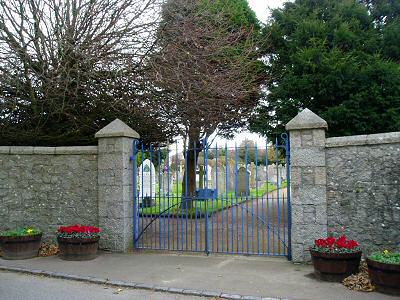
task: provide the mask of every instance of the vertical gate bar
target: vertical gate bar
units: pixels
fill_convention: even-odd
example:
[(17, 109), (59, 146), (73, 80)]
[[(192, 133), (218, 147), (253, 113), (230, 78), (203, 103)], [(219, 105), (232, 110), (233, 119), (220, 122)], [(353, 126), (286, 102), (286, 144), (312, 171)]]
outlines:
[[(225, 143), (225, 162), (226, 166), (225, 183), (226, 189), (225, 193), (225, 197), (227, 200), (229, 193), (229, 159), (228, 161), (229, 155), (227, 143)], [(222, 202), (222, 207), (221, 216), (222, 220), (221, 231), (221, 245), (222, 253), (224, 250), (224, 243), (223, 245), (224, 237), (224, 231), (223, 227), (224, 223), (224, 198), (223, 195), (221, 200)]]
[(216, 165), (215, 178), (216, 178), (215, 182), (216, 182), (215, 192), (214, 196), (212, 200), (212, 249), (213, 253), (215, 251), (214, 246), (214, 199), (218, 199), (219, 192), (218, 187), (218, 154), (219, 156), (218, 148), (218, 144), (216, 143), (215, 149)]
[(181, 222), (181, 249), (183, 250), (187, 250), (184, 247), (185, 240), (184, 237), (185, 233), (184, 222), (185, 218), (184, 213), (184, 196), (181, 192), (181, 212), (180, 216)]
[(248, 168), (248, 144), (246, 144), (245, 149), (245, 180), (246, 194), (245, 192), (246, 200), (246, 224), (247, 244), (247, 254), (249, 254), (250, 241), (249, 238), (250, 238), (249, 233), (249, 212), (248, 203), (249, 199), (248, 194), (249, 183)]
[(239, 225), (238, 210), (239, 208), (238, 203), (239, 203), (238, 199), (239, 195), (238, 190), (238, 165), (239, 155), (237, 145), (235, 142), (235, 195), (237, 207), (236, 205), (236, 218), (237, 222), (236, 227), (236, 232), (237, 238), (236, 236), (237, 246), (237, 252), (239, 252)]
[[(241, 233), (242, 241), (242, 245), (241, 249), (242, 251), (240, 252), (244, 253), (244, 206), (245, 205), (241, 204), (242, 208), (241, 212), (242, 226), (242, 235)], [(243, 193), (240, 194), (241, 203), (243, 203)], [(238, 170), (236, 166), (235, 172), (238, 172)], [(236, 184), (236, 186), (236, 191), (238, 188)]]
[[(251, 232), (251, 248), (252, 254), (254, 251), (254, 239), (255, 241), (254, 232), (254, 199), (253, 195), (249, 195), (251, 194), (248, 195), (251, 197), (251, 210), (252, 208), (251, 215), (252, 218), (251, 223), (251, 227), (252, 225)], [(249, 194), (250, 192), (250, 178), (249, 180)]]
[[(219, 218), (217, 214), (216, 231), (216, 243), (217, 241), (216, 249), (217, 254), (219, 251), (219, 222), (218, 218)], [(217, 200), (217, 204), (218, 206), (218, 202), (222, 200), (219, 199), (223, 197), (223, 195), (221, 192), (221, 196), (218, 196)], [(218, 213), (219, 215), (219, 211), (218, 209)]]
[[(261, 225), (262, 225), (261, 234), (262, 250), (262, 254), (265, 254), (265, 239), (264, 235), (266, 234), (265, 229), (265, 224), (264, 201), (264, 194), (262, 194), (261, 197), (261, 211), (262, 209), (261, 216), (262, 220)], [(268, 192), (268, 184), (267, 186), (267, 194)]]
[(197, 218), (198, 212), (198, 201), (195, 201), (195, 238), (196, 236), (195, 250), (198, 251), (198, 222)]
[(158, 152), (157, 150), (158, 156), (157, 154), (158, 164), (158, 185), (159, 183), (158, 192), (158, 196), (156, 193), (156, 200), (158, 203), (158, 208), (159, 206), (158, 213), (159, 231), (159, 249), (161, 249), (162, 248), (161, 243), (162, 239), (161, 238), (161, 234), (162, 222), (160, 213), (162, 212), (161, 205), (161, 189), (162, 185), (161, 160), (161, 148), (158, 147)]
[(229, 170), (228, 151), (227, 142), (225, 145), (225, 156), (226, 172), (226, 178), (225, 182), (226, 188), (226, 192), (225, 190), (226, 197), (228, 197), (229, 187)]
[(212, 211), (212, 221), (211, 225), (212, 223), (211, 230), (211, 244), (212, 242), (211, 249), (212, 249), (211, 252), (214, 252), (214, 198), (213, 196), (211, 200), (212, 202), (212, 209), (211, 207)]
[(226, 230), (226, 233), (226, 252), (229, 253), (229, 198), (228, 196), (225, 200), (225, 207), (224, 214), (226, 214), (226, 219), (225, 217), (226, 222), (226, 226), (225, 224), (226, 229), (224, 232), (224, 234)]
[(166, 208), (166, 195), (164, 189), (163, 191), (163, 225), (162, 230), (163, 238), (162, 236), (163, 242), (163, 249), (165, 250), (167, 246), (166, 242), (167, 240), (166, 220), (165, 216)]
[[(176, 239), (173, 239), (175, 244), (175, 241), (176, 240), (176, 247), (175, 250), (179, 250), (179, 203), (181, 198), (179, 194), (179, 180), (178, 165), (179, 167), (178, 161), (179, 157), (178, 156), (178, 143), (176, 140), (175, 145), (175, 152), (176, 162), (175, 167), (176, 187), (176, 203), (177, 205), (176, 212), (174, 220), (174, 223), (176, 223)], [(175, 245), (174, 243), (174, 247), (175, 247)]]
[[(192, 203), (195, 202), (195, 251), (198, 251), (198, 209), (198, 202), (196, 198), (195, 200), (195, 193), (193, 196), (193, 194), (189, 196), (192, 198)], [(196, 179), (197, 175), (197, 166), (196, 161), (197, 163), (196, 146), (196, 142), (194, 141), (193, 149), (194, 153), (194, 160), (195, 186), (194, 192), (196, 191), (197, 187)]]
[(259, 198), (258, 191), (258, 147), (256, 142), (255, 147), (255, 151), (256, 169), (256, 202), (256, 208), (257, 214), (256, 212), (257, 222), (257, 254), (260, 254), (260, 235), (259, 216), (259, 201), (258, 196)]
[(278, 251), (280, 255), (280, 248), (281, 243), (280, 234), (281, 229), (280, 219), (280, 184), (279, 165), (279, 144), (278, 137), (276, 137), (276, 158), (277, 178), (277, 203), (278, 227), (277, 231), (278, 247)]
[(137, 140), (133, 140), (133, 152), (132, 156), (133, 164), (133, 196), (134, 200), (133, 205), (133, 215), (134, 219), (133, 230), (134, 235), (133, 238), (134, 244), (134, 248), (138, 248), (138, 242), (137, 238), (138, 234), (138, 214), (139, 216), (138, 209), (138, 205), (137, 200), (138, 202), (137, 187)]
[(283, 251), (285, 255), (286, 253), (286, 226), (285, 215), (285, 195), (283, 192), (282, 197), (282, 206), (283, 224)]
[[(209, 191), (208, 190), (208, 152), (207, 141), (207, 137), (205, 137), (203, 141), (204, 143), (203, 150), (204, 148), (204, 179), (205, 185), (204, 183), (205, 190)], [(204, 205), (205, 217), (205, 251), (208, 255), (209, 253), (209, 236), (208, 231), (209, 227), (208, 220), (208, 199), (205, 199)]]
[[(206, 215), (204, 215), (204, 214), (206, 210), (206, 201), (200, 201), (200, 214), (203, 219), (204, 217), (204, 243), (203, 241), (203, 237), (200, 238), (200, 247), (201, 251), (207, 253), (207, 244), (206, 246), (207, 240), (207, 235), (206, 230), (207, 232), (208, 227), (206, 223)], [(200, 235), (201, 233), (201, 225), (200, 227)]]
[(286, 141), (286, 161), (287, 191), (287, 204), (288, 210), (287, 214), (288, 224), (288, 260), (292, 260), (291, 230), (291, 209), (290, 178), (290, 135), (288, 134), (287, 133), (285, 143)]
[(231, 193), (231, 202), (230, 206), (231, 216), (231, 228), (232, 226), (231, 233), (231, 253), (232, 253), (236, 252), (234, 250), (234, 205), (233, 196)]
[[(244, 245), (244, 206), (245, 205), (241, 204), (241, 212), (242, 228), (242, 235), (241, 233), (242, 241), (242, 247), (241, 252), (244, 253), (244, 248), (245, 250)], [(241, 202), (243, 202), (243, 194), (241, 194)], [(247, 201), (246, 202), (247, 204)]]
[[(276, 253), (275, 248), (276, 243), (275, 240), (275, 220), (271, 220), (271, 225), (272, 247), (272, 253), (273, 255)], [(277, 198), (273, 196), (275, 195), (271, 195), (271, 202), (270, 215), (274, 218), (275, 207), (274, 202), (276, 199)], [(275, 191), (276, 193), (276, 190)]]
[[(150, 194), (149, 196), (151, 200), (150, 201), (150, 224), (153, 220), (153, 206), (151, 205), (152, 199), (152, 183), (153, 185), (152, 178), (152, 167), (151, 169), (152, 163), (152, 144), (150, 144), (149, 152), (150, 166)], [(156, 226), (152, 226), (154, 227), (154, 233), (153, 235), (152, 230), (150, 227), (150, 243), (152, 249), (153, 247), (153, 237), (154, 235), (154, 248), (156, 248)]]
[(224, 196), (223, 194), (221, 198), (222, 203), (221, 220), (222, 218), (221, 222), (222, 220), (221, 227), (221, 252), (224, 252)]
[[(151, 166), (155, 166), (154, 165), (153, 161), (154, 149), (152, 144), (150, 144), (150, 162), (151, 160), (150, 169), (150, 188), (151, 204), (152, 204), (153, 204), (153, 201), (156, 201), (156, 197), (153, 200), (153, 191), (155, 195), (156, 196), (156, 186), (154, 191), (151, 189), (153, 189), (152, 174), (152, 170)], [(157, 224), (158, 220), (156, 212), (156, 204), (155, 202), (154, 205), (155, 206), (151, 205), (151, 212), (152, 216), (154, 211), (154, 218), (156, 218), (156, 220), (154, 220), (154, 247), (157, 248)], [(154, 172), (156, 172), (155, 168), (154, 167)], [(157, 174), (154, 174), (156, 181), (156, 176), (155, 175)], [(155, 180), (154, 185), (156, 185), (156, 182)], [(153, 220), (154, 219), (149, 220), (152, 222)]]
[[(269, 194), (268, 191), (266, 196), (267, 214), (267, 232), (268, 230), (267, 241), (268, 245), (267, 247), (268, 255), (270, 255), (270, 223), (269, 204)], [(266, 142), (266, 174), (267, 190), (269, 186), (269, 173), (268, 175), (269, 169), (269, 151), (268, 144), (269, 142), (267, 137)]]
[[(143, 195), (144, 191), (143, 186), (143, 170), (144, 152), (144, 146), (142, 142), (141, 147), (141, 183), (140, 187), (142, 192), (141, 193), (141, 220), (142, 225), (141, 230), (145, 229), (144, 228), (143, 224), (145, 217), (144, 219), (144, 215), (143, 206), (144, 208), (143, 201)], [(145, 233), (147, 236), (147, 232), (143, 232), (142, 237), (142, 247), (144, 247), (144, 237)], [(146, 218), (146, 224), (147, 222), (147, 216)]]
[(235, 198), (236, 204), (235, 202), (236, 214), (236, 253), (239, 253), (239, 203), (238, 198), (235, 194)]
[[(199, 233), (199, 251), (204, 252), (206, 251), (204, 250), (203, 249), (203, 239), (201, 230), (202, 228), (201, 223), (201, 219), (204, 218), (203, 211), (204, 208), (202, 207), (203, 205), (203, 201), (198, 201), (199, 203), (199, 227), (198, 225)], [(203, 183), (204, 185), (204, 182)]]
[(251, 253), (254, 253), (254, 243), (255, 239), (254, 234), (254, 198), (253, 194), (250, 195), (251, 199), (252, 206), (251, 217), (252, 217), (251, 222), (252, 229), (251, 232), (251, 239), (250, 237), (251, 245)]
[[(188, 203), (189, 201), (191, 202), (190, 211), (190, 231), (191, 229), (190, 239), (191, 251), (193, 251), (193, 202), (191, 198), (190, 200), (190, 194), (188, 194), (189, 191), (187, 190), (187, 199)], [(189, 155), (190, 147), (191, 146), (189, 142), (188, 144), (188, 148), (187, 152), (188, 154), (186, 155)], [(186, 173), (186, 177), (188, 177), (189, 170), (187, 169)], [(186, 188), (188, 189), (188, 185)]]
[(186, 250), (189, 250), (188, 243), (188, 159), (189, 143), (187, 146), (185, 143), (184, 147), (185, 155), (184, 159), (185, 159), (185, 201), (185, 205), (186, 223), (185, 229), (186, 235)]
[(168, 164), (167, 173), (168, 186), (167, 195), (167, 218), (168, 228), (167, 232), (168, 238), (168, 250), (170, 250), (170, 198), (171, 194), (170, 179), (170, 146), (168, 142), (167, 147), (167, 153), (168, 151), (167, 160), (167, 166)]
[[(181, 228), (181, 251), (186, 250), (184, 246), (185, 241), (184, 236), (185, 235), (184, 222), (185, 218), (184, 213), (184, 207), (186, 206), (184, 200), (185, 202), (185, 196), (181, 191), (180, 196), (180, 206), (179, 208), (178, 206), (178, 211), (180, 207), (180, 212)], [(182, 177), (181, 187), (183, 187), (184, 182), (182, 181), (184, 180)]]
[(248, 205), (249, 199), (246, 195), (246, 230), (247, 246), (247, 254), (249, 254), (249, 209)]

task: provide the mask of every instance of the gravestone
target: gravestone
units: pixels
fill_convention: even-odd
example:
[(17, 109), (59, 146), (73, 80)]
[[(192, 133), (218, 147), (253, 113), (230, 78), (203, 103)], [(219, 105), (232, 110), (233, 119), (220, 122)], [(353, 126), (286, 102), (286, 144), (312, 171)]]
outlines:
[(249, 177), (249, 182), (250, 188), (255, 188), (256, 186), (256, 180), (259, 178), (256, 178), (257, 173), (258, 173), (257, 167), (252, 161), (248, 168), (250, 176)]
[(209, 188), (214, 188), (213, 182), (214, 184), (213, 177), (213, 168), (208, 163), (207, 168), (205, 171), (205, 175), (206, 175), (207, 182), (204, 183), (204, 187)]
[(139, 191), (139, 202), (145, 207), (152, 206), (154, 199), (156, 195), (156, 174), (154, 165), (149, 159), (145, 159), (139, 169), (139, 174), (138, 183), (140, 188)]
[(249, 192), (248, 181), (251, 173), (248, 169), (247, 171), (245, 167), (240, 167), (238, 170), (238, 196), (248, 196)]

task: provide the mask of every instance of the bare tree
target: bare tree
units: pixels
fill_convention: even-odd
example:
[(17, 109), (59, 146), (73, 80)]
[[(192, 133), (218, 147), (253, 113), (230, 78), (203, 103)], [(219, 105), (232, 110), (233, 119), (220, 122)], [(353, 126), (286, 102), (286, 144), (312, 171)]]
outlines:
[(94, 132), (118, 116), (141, 133), (146, 140), (164, 140), (172, 134), (160, 121), (155, 121), (157, 113), (151, 110), (153, 106), (146, 103), (150, 98), (146, 90), (147, 83), (144, 79), (143, 61), (154, 45), (161, 0), (0, 0), (0, 144), (43, 144), (47, 145), (84, 144), (93, 143)]
[[(222, 0), (218, 1), (204, 0), (169, 0), (163, 7), (162, 14), (163, 20), (158, 33), (157, 52), (149, 58), (151, 80), (157, 89), (161, 91), (158, 103), (160, 117), (170, 121), (176, 132), (184, 138), (189, 149), (187, 156), (188, 195), (195, 195), (195, 167), (199, 153), (203, 146), (201, 140), (216, 131), (221, 135), (229, 135), (244, 124), (258, 102), (261, 84), (265, 79), (265, 74), (258, 50), (258, 26), (257, 19), (245, 0)], [(184, 194), (186, 185), (182, 184)]]

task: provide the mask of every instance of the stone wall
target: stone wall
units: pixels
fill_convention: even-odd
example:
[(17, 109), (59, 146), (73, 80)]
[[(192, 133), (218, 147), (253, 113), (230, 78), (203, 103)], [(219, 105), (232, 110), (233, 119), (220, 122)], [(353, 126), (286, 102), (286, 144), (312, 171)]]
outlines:
[(348, 236), (358, 240), (367, 254), (373, 251), (387, 249), (395, 249), (400, 250), (400, 132), (391, 133), (332, 138), (326, 140), (327, 191), (327, 202), (328, 228), (341, 232), (341, 227), (345, 227), (345, 231)]
[(344, 233), (349, 237), (358, 240), (367, 256), (371, 252), (387, 249), (400, 251), (400, 132), (329, 138), (325, 139), (325, 131), (328, 126), (325, 121), (308, 109), (305, 109), (288, 123), (285, 128), (290, 132), (291, 160), (291, 201), (292, 221), (291, 240), (293, 262), (306, 262), (310, 260), (309, 248), (314, 244), (314, 239), (327, 236), (329, 232)]
[(97, 147), (0, 147), (0, 230), (22, 226), (36, 226), (45, 231), (45, 236), (53, 238), (58, 226), (79, 223), (85, 224), (98, 225), (98, 198), (97, 171), (98, 167), (97, 156)]

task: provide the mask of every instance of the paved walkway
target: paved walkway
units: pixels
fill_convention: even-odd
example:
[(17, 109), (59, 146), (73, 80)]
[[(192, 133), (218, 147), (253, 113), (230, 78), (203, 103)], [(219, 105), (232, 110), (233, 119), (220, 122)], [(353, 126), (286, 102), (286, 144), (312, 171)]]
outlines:
[(235, 294), (289, 299), (326, 300), (341, 300), (345, 299), (364, 300), (393, 300), (398, 298), (376, 293), (367, 293), (350, 291), (340, 284), (323, 282), (314, 279), (312, 275), (312, 266), (306, 265), (295, 265), (283, 259), (278, 259), (263, 257), (217, 256), (162, 254), (158, 253), (145, 253), (115, 254), (101, 253), (95, 260), (82, 262), (64, 261), (56, 257), (38, 258), (26, 260), (14, 261), (0, 260), (0, 266), (12, 266), (27, 269), (37, 269), (54, 272), (61, 272), (75, 275), (88, 276), (104, 279), (125, 281), (172, 288), (204, 290)]

